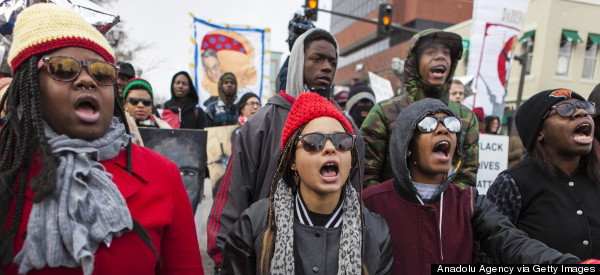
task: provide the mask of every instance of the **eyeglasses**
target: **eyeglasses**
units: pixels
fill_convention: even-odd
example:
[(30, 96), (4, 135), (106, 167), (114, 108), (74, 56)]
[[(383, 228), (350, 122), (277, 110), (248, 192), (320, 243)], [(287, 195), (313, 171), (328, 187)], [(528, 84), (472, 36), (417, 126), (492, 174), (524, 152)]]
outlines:
[(252, 107), (256, 107), (261, 106), (260, 102), (247, 102), (244, 104)]
[(546, 119), (546, 118), (550, 113), (553, 109), (556, 110), (557, 114), (564, 117), (568, 117), (572, 116), (575, 112), (577, 107), (585, 111), (588, 115), (593, 115), (596, 113), (595, 104), (594, 102), (586, 101), (579, 101), (577, 102), (566, 102), (562, 103), (552, 106), (550, 110), (543, 116), (542, 120)]
[(127, 99), (130, 104), (135, 106), (138, 105), (139, 102), (142, 102), (143, 105), (147, 107), (152, 105), (152, 99), (148, 98), (141, 98), (129, 97)]
[(419, 130), (424, 133), (429, 133), (435, 131), (439, 122), (442, 122), (446, 129), (451, 132), (456, 133), (460, 132), (461, 128), (461, 121), (457, 118), (453, 116), (441, 117), (435, 117), (427, 116), (420, 120), (417, 125)]
[(70, 57), (60, 56), (56, 56), (52, 57), (43, 57), (38, 64), (38, 69), (41, 68), (42, 64), (46, 62), (49, 74), (54, 80), (66, 82), (75, 80), (79, 75), (83, 67), (87, 67), (87, 71), (97, 84), (105, 86), (111, 86), (116, 84), (119, 67), (114, 64), (108, 62), (97, 60), (92, 60), (84, 61), (75, 59)]
[(336, 132), (331, 134), (315, 133), (311, 133), (299, 136), (299, 138), (305, 151), (310, 152), (317, 152), (322, 151), (328, 138), (330, 139), (337, 150), (342, 151), (351, 151), (354, 147), (355, 135), (345, 132)]

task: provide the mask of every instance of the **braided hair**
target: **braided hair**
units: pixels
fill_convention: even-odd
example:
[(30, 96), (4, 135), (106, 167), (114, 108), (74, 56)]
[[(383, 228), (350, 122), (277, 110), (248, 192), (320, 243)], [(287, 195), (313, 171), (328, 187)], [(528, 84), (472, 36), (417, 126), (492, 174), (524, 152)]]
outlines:
[[(296, 193), (299, 186), (299, 180), (294, 172), (291, 168), (295, 158), (296, 146), (299, 141), (299, 136), (308, 123), (305, 123), (293, 132), (285, 144), (279, 156), (277, 169), (271, 183), (270, 190), (268, 214), (267, 228), (264, 234), (262, 252), (260, 260), (260, 272), (263, 274), (269, 274), (271, 261), (273, 256), (277, 229), (275, 222), (275, 216), (273, 210), (274, 195), (277, 184), (276, 180), (280, 173), (283, 181), (291, 187), (293, 193)], [(368, 274), (364, 261), (365, 237), (365, 229), (362, 198), (362, 180), (361, 171), (359, 170), (359, 184), (361, 190), (357, 192), (360, 205), (361, 231), (362, 242), (361, 243), (361, 258), (363, 273)], [(355, 145), (351, 151), (352, 167), (359, 163), (357, 147)], [(350, 179), (348, 179), (346, 184), (349, 184)], [(347, 132), (349, 131), (342, 125)]]
[[(58, 167), (57, 159), (53, 156), (45, 134), (41, 109), (41, 92), (37, 64), (44, 53), (29, 56), (21, 65), (16, 68), (13, 80), (6, 93), (0, 101), (0, 111), (6, 103), (6, 114), (1, 123), (0, 136), (0, 210), (0, 229), (6, 228), (7, 222), (10, 226), (7, 231), (0, 230), (0, 266), (8, 265), (13, 257), (13, 242), (22, 219), (25, 194), (31, 165), (36, 164), (41, 166), (39, 173), (31, 179), (31, 189), (35, 195), (33, 199), (34, 203), (41, 201), (54, 191), (56, 187), (56, 175)], [(133, 219), (133, 230), (153, 252), (158, 257), (158, 253), (152, 244), (147, 232), (137, 220)], [(114, 115), (124, 124), (126, 133), (130, 135), (130, 130), (127, 124), (123, 107), (120, 100), (114, 100)], [(126, 147), (127, 159), (127, 172), (132, 173), (131, 156), (132, 148), (131, 140)], [(8, 222), (8, 211), (11, 199), (16, 196), (13, 218)], [(114, 96), (118, 99), (118, 89), (114, 85)], [(15, 194), (15, 185), (17, 190)]]

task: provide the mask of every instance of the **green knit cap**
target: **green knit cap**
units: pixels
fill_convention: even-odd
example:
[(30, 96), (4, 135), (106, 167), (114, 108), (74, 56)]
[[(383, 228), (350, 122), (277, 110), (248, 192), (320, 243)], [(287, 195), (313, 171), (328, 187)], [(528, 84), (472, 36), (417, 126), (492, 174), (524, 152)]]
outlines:
[(132, 78), (132, 79), (128, 81), (125, 88), (124, 87), (123, 96), (123, 100), (126, 101), (127, 95), (130, 89), (135, 86), (141, 86), (146, 90), (148, 91), (152, 99), (153, 99), (153, 93), (152, 88), (148, 81), (145, 80), (141, 78)]

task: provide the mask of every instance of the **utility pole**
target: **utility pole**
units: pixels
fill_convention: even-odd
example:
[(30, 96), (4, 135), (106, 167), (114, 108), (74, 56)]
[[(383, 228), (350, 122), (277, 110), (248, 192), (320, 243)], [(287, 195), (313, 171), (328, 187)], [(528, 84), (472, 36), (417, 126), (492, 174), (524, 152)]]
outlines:
[(517, 100), (516, 105), (516, 109), (518, 109), (521, 104), (522, 98), (523, 89), (525, 76), (527, 72), (528, 62), (528, 53), (527, 51), (522, 54), (523, 55), (516, 56), (513, 58), (519, 61), (521, 65), (521, 71), (518, 89)]

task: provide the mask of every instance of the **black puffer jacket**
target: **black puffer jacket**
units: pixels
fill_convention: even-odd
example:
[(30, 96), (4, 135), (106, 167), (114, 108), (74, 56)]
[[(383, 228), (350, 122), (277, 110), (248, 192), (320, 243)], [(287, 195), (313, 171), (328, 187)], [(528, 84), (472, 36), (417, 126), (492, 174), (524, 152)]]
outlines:
[[(223, 255), (223, 263), (221, 274), (260, 274), (260, 266), (264, 233), (267, 228), (269, 205), (269, 199), (263, 199), (254, 204), (243, 213), (230, 230), (227, 238)], [(337, 264), (341, 227), (329, 229), (304, 225), (295, 220), (294, 225), (294, 233), (295, 243), (311, 243), (315, 250), (308, 250), (298, 251), (294, 244), (294, 256), (296, 260), (296, 274), (309, 274), (315, 272), (327, 274), (326, 270), (337, 270)], [(388, 226), (381, 217), (363, 208), (365, 227), (364, 234), (365, 248), (364, 261), (369, 274), (392, 274), (393, 254)], [(319, 268), (315, 262), (320, 262), (328, 265)], [(320, 260), (310, 261), (315, 259), (315, 255), (319, 255)], [(327, 247), (324, 252), (319, 248)]]

